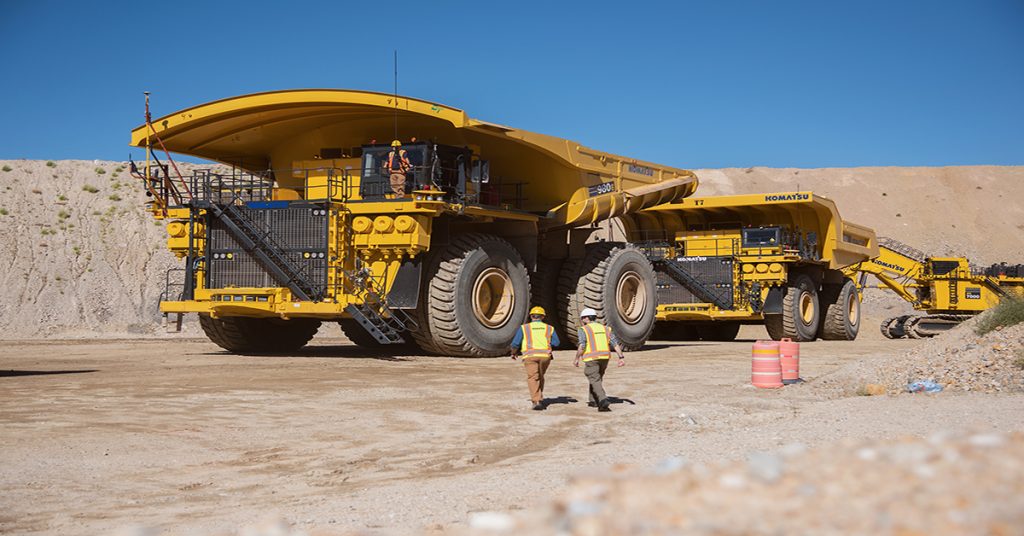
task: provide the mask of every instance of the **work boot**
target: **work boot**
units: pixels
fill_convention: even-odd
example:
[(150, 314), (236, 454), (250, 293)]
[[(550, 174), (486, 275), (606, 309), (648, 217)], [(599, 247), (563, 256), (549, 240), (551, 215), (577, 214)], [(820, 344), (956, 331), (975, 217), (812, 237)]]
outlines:
[(588, 407), (594, 408), (598, 407), (598, 404), (595, 402), (591, 401), (587, 403)]
[(543, 403), (542, 402), (538, 402), (534, 404), (532, 409), (536, 411), (538, 411), (546, 409)]
[(610, 399), (606, 398), (600, 401), (598, 405), (598, 412), (611, 412), (610, 405)]

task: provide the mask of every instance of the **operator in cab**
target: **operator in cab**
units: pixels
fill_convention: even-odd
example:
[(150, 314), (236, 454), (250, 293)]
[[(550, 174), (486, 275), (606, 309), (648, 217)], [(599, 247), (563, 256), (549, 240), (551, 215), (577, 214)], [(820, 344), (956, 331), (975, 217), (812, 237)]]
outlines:
[(395, 140), (391, 143), (392, 149), (388, 154), (385, 166), (390, 175), (390, 182), (393, 193), (396, 198), (400, 198), (405, 197), (405, 190), (408, 171), (412, 168), (406, 151), (401, 148), (402, 144), (399, 140)]

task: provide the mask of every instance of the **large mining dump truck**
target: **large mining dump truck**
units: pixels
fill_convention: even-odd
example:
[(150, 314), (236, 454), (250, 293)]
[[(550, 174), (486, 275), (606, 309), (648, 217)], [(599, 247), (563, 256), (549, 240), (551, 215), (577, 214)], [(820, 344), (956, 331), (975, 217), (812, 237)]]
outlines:
[(734, 340), (741, 324), (764, 324), (772, 339), (790, 338), (796, 341), (823, 339), (853, 340), (859, 332), (861, 295), (855, 282), (841, 270), (879, 255), (874, 230), (843, 220), (833, 200), (808, 192), (784, 192), (696, 198), (692, 197), (622, 216), (625, 235), (645, 252), (656, 268), (658, 307), (655, 337), (664, 340)]
[[(303, 347), (324, 322), (338, 322), (346, 335), (358, 345), (414, 344), (426, 352), (455, 356), (502, 356), (533, 301), (547, 307), (550, 320), (574, 343), (579, 310), (593, 307), (628, 349), (643, 345), (654, 326), (656, 304), (653, 268), (641, 251), (624, 243), (594, 242), (592, 235), (597, 223), (691, 195), (699, 183), (692, 172), (596, 151), (566, 140), (472, 119), (459, 109), (407, 97), (348, 90), (292, 90), (241, 96), (200, 105), (150, 120), (132, 131), (131, 145), (148, 148), (146, 165), (134, 166), (151, 195), (150, 212), (166, 223), (168, 248), (182, 259), (179, 284), (169, 283), (160, 309), (166, 314), (198, 313), (202, 328), (212, 341), (231, 352), (285, 352)], [(394, 196), (386, 163), (394, 139), (399, 137), (408, 160), (405, 196)], [(191, 155), (226, 165), (182, 176), (171, 158), (171, 152)]]
[(851, 278), (857, 274), (870, 274), (880, 281), (882, 288), (890, 289), (924, 314), (916, 315), (899, 315), (885, 319), (879, 327), (886, 338), (925, 338), (937, 335), (1007, 299), (1024, 299), (1024, 265), (1001, 263), (982, 268), (971, 266), (966, 257), (940, 257), (932, 256), (894, 239), (883, 237), (879, 239), (880, 251), (878, 256), (844, 269)]

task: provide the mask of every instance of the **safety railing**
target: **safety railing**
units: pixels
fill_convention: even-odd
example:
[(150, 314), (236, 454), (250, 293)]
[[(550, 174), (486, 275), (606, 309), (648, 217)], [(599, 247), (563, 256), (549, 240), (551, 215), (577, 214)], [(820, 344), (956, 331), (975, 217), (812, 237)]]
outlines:
[(181, 301), (185, 292), (186, 282), (186, 270), (183, 268), (170, 268), (165, 273), (164, 289), (159, 296), (159, 302), (168, 301)]

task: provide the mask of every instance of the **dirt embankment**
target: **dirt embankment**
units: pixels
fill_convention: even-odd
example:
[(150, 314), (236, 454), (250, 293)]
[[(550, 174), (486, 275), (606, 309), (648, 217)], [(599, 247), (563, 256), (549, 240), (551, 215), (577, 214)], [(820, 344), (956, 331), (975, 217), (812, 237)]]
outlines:
[[(146, 199), (140, 184), (129, 176), (123, 163), (96, 161), (44, 161), (12, 160), (0, 162), (0, 276), (7, 298), (0, 303), (0, 338), (75, 337), (152, 334), (161, 332), (157, 304), (167, 269), (181, 265), (164, 247), (165, 231), (141, 208)], [(775, 169), (767, 168), (697, 170), (701, 179), (700, 196), (767, 191), (812, 190), (836, 200), (845, 219), (874, 227), (879, 234), (894, 237), (936, 255), (965, 254), (979, 264), (1003, 261), (1024, 262), (1024, 204), (1015, 201), (1024, 198), (1024, 167), (971, 166), (967, 167), (929, 168)], [(883, 290), (869, 292), (864, 308), (870, 319), (906, 311), (907, 305)]]
[(157, 308), (166, 270), (179, 264), (164, 246), (165, 232), (142, 208), (146, 198), (140, 183), (131, 177), (124, 163), (94, 161), (16, 161), (0, 161), (0, 275), (6, 298), (0, 302), (0, 332), (4, 338), (28, 338), (58, 336), (135, 335), (159, 331), (160, 316)]

